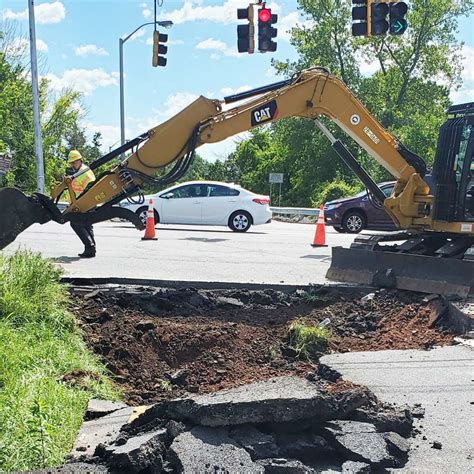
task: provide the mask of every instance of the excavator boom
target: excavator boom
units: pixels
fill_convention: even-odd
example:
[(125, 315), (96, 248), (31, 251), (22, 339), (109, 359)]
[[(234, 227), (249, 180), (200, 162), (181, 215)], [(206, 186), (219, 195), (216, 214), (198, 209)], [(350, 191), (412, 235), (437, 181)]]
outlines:
[[(382, 205), (400, 229), (409, 231), (413, 245), (405, 244), (395, 250), (400, 263), (403, 253), (417, 252), (442, 261), (447, 257), (454, 257), (470, 265), (468, 261), (474, 242), (473, 223), (461, 218), (438, 218), (436, 197), (425, 180), (426, 165), (423, 159), (408, 150), (388, 131), (372, 115), (339, 78), (322, 68), (313, 68), (302, 72), (287, 80), (225, 98), (221, 101), (200, 97), (175, 116), (89, 165), (93, 170), (128, 151), (128, 157), (112, 170), (100, 174), (92, 186), (79, 196), (75, 196), (70, 183), (75, 176), (67, 176), (51, 191), (51, 198), (38, 194), (29, 198), (9, 190), (0, 190), (0, 205), (8, 211), (0, 226), (0, 249), (8, 244), (23, 230), (34, 222), (45, 222), (50, 219), (60, 223), (70, 222), (95, 223), (115, 217), (127, 218), (139, 228), (143, 225), (132, 212), (114, 205), (123, 199), (139, 192), (145, 184), (159, 186), (176, 181), (184, 175), (190, 166), (196, 149), (201, 145), (218, 142), (244, 131), (288, 117), (300, 117), (312, 120), (330, 140), (334, 150), (362, 181), (376, 201)], [(333, 122), (397, 179), (392, 195), (387, 199), (341, 141), (335, 138), (323, 122), (323, 117)], [(72, 201), (68, 208), (61, 213), (55, 205), (64, 191), (68, 191)], [(332, 268), (329, 274), (339, 279), (357, 280), (356, 276), (341, 268)], [(386, 250), (378, 241), (363, 248), (383, 255)], [(363, 275), (364, 282), (377, 283), (374, 272), (369, 272), (371, 276)], [(471, 154), (474, 143), (469, 128), (467, 149)], [(398, 284), (392, 270), (390, 281), (394, 287)], [(382, 273), (391, 269), (381, 264)], [(236, 102), (236, 107), (223, 109)], [(333, 263), (344, 260), (336, 257)], [(21, 210), (26, 217), (18, 217)]]

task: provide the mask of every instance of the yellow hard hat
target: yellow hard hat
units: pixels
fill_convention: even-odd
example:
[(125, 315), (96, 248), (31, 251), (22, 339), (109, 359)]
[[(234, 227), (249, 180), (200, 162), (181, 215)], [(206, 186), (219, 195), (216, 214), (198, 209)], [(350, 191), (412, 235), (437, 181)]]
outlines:
[(71, 150), (68, 156), (68, 163), (71, 163), (77, 160), (82, 160), (82, 156), (80, 152), (77, 150)]

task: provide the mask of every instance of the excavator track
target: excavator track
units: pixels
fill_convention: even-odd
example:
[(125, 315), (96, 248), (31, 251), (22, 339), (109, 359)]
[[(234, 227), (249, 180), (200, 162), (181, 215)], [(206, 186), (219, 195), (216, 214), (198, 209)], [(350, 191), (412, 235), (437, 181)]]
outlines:
[(332, 253), (332, 261), (326, 277), (331, 280), (365, 284), (377, 287), (395, 288), (423, 292), (465, 297), (474, 295), (474, 238), (470, 236), (449, 235), (432, 232), (421, 233), (401, 232), (392, 234), (376, 235), (362, 235), (356, 238), (350, 248), (334, 247)]

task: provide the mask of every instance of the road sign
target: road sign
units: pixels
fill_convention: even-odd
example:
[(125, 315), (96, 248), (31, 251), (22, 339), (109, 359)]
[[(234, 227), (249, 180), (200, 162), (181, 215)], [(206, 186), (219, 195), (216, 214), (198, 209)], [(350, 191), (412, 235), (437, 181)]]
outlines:
[(269, 183), (275, 184), (279, 184), (283, 183), (284, 174), (282, 173), (270, 173), (269, 176)]
[(6, 173), (10, 170), (12, 162), (12, 157), (8, 155), (5, 154), (5, 155), (0, 154), (0, 173)]

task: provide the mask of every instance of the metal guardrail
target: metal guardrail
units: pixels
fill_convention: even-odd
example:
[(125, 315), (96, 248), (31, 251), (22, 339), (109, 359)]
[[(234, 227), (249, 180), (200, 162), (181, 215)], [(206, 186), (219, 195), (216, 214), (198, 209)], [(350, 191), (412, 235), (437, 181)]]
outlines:
[[(304, 208), (282, 207), (270, 207), (270, 209), (274, 214), (283, 215), (289, 215), (310, 216), (319, 216), (319, 209), (311, 208)], [(64, 202), (58, 202), (57, 206), (61, 212), (64, 211), (68, 204)]]
[(314, 216), (319, 217), (319, 209), (311, 208), (304, 208), (282, 207), (270, 207), (270, 209), (274, 214), (285, 215), (289, 215), (310, 216)]

